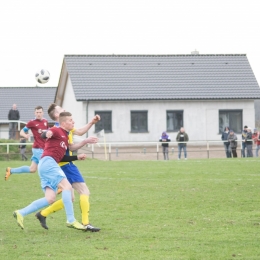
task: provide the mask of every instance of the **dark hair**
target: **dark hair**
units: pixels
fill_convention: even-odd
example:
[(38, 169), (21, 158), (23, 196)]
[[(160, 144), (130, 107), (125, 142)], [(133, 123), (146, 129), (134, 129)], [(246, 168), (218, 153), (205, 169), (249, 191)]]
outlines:
[(54, 103), (53, 103), (49, 106), (48, 110), (48, 114), (51, 119), (55, 121), (56, 119), (54, 115), (55, 113), (55, 109), (57, 105)]

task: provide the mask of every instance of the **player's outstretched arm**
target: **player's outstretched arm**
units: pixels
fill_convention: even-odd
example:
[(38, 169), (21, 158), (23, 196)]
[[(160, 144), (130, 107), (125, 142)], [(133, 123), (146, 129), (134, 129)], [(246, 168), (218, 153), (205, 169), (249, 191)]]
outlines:
[(78, 135), (81, 136), (87, 132), (91, 127), (99, 121), (100, 121), (100, 117), (99, 115), (95, 115), (89, 123), (84, 126), (80, 128), (76, 129), (75, 130), (73, 133), (74, 135)]
[(61, 160), (60, 162), (71, 162), (77, 160), (85, 160), (87, 156), (85, 155), (87, 154), (80, 154), (76, 155), (68, 156), (70, 155), (64, 155), (64, 156)]
[(79, 149), (87, 144), (94, 144), (98, 142), (98, 138), (96, 137), (90, 136), (92, 137), (89, 137), (85, 139), (78, 143), (74, 143), (69, 145), (69, 149), (70, 151), (74, 151)]

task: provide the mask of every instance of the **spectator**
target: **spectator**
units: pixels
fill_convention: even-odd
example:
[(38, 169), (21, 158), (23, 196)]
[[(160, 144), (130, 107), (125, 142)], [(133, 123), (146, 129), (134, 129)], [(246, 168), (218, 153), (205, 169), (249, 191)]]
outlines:
[(244, 129), (242, 132), (242, 157), (246, 157), (245, 154), (246, 144), (245, 139), (247, 135), (247, 131), (248, 125), (247, 127), (245, 124)]
[(257, 127), (256, 129), (255, 127), (254, 132), (252, 135), (252, 139), (253, 139), (255, 144), (256, 144), (255, 156), (258, 157), (258, 152), (260, 148), (260, 141), (259, 137), (260, 138), (258, 130), (257, 132)]
[(181, 158), (181, 153), (182, 149), (184, 153), (184, 157), (186, 161), (187, 159), (186, 142), (190, 141), (189, 140), (188, 134), (186, 133), (184, 128), (182, 127), (181, 127), (179, 132), (178, 133), (176, 137), (176, 141), (178, 142), (178, 160), (182, 159)]
[(226, 155), (227, 158), (231, 158), (231, 155), (230, 142), (226, 140), (228, 140), (228, 137), (230, 130), (228, 126), (227, 125), (224, 129), (224, 132), (223, 130), (221, 138), (224, 144)]
[[(8, 116), (8, 120), (19, 120), (20, 118), (19, 110), (17, 108), (16, 104), (13, 104), (12, 109), (9, 110)], [(9, 139), (15, 139), (17, 126), (19, 124), (16, 122), (10, 122), (9, 125)]]
[(229, 133), (227, 140), (229, 141), (231, 150), (233, 157), (233, 158), (237, 158), (237, 151), (236, 153), (237, 145), (237, 137), (233, 130), (230, 130)]
[(251, 127), (248, 127), (247, 130), (247, 135), (245, 139), (247, 151), (247, 157), (253, 157), (252, 147), (253, 145), (252, 136)]
[(162, 142), (162, 146), (164, 158), (164, 160), (169, 160), (168, 153), (168, 149), (169, 143), (171, 140), (169, 136), (168, 136), (166, 132), (163, 132), (161, 137), (160, 137), (159, 141)]
[(22, 145), (19, 145), (21, 157), (22, 157), (22, 162), (23, 160), (27, 161), (28, 159), (26, 155), (25, 156), (26, 148), (26, 138), (22, 137), (21, 139), (20, 137), (20, 143), (22, 143)]

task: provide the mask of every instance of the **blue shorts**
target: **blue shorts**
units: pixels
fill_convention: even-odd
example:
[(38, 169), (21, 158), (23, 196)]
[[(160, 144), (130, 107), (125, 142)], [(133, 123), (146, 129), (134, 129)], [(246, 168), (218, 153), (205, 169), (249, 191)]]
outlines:
[(85, 182), (77, 167), (72, 163), (67, 163), (69, 164), (66, 164), (62, 166), (61, 167), (61, 168), (65, 174), (68, 180), (71, 184), (77, 182)]
[(31, 158), (31, 161), (33, 161), (37, 164), (39, 164), (40, 159), (43, 153), (43, 149), (37, 148), (32, 148), (32, 152), (33, 154)]
[(38, 173), (40, 177), (41, 182), (41, 186), (44, 191), (45, 191), (45, 188), (48, 187), (55, 191), (57, 191), (57, 187), (60, 182), (66, 177), (64, 173), (60, 167), (52, 157), (46, 156), (41, 159), (38, 166)]

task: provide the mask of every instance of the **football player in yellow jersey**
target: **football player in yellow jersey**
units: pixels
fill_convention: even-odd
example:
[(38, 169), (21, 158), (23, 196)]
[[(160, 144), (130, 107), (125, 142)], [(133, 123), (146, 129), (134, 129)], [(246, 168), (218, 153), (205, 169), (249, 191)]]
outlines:
[[(101, 229), (90, 224), (89, 219), (89, 210), (90, 206), (89, 199), (90, 192), (81, 174), (76, 166), (71, 162), (61, 162), (59, 164), (64, 173), (74, 189), (79, 193), (80, 197), (80, 204), (82, 219), (82, 223), (85, 227), (86, 231), (97, 232)], [(69, 138), (70, 149), (67, 150), (66, 155), (71, 155), (70, 150), (76, 150), (80, 148), (88, 143), (97, 143), (98, 139), (97, 137), (89, 137), (77, 144), (73, 144), (73, 135), (78, 135), (82, 136), (84, 134), (96, 123), (100, 120), (100, 115), (95, 115), (91, 121), (87, 124), (81, 128), (77, 129), (74, 128), (69, 134), (68, 138)], [(48, 229), (48, 226), (46, 224), (46, 217), (52, 213), (65, 208), (61, 199), (60, 199), (45, 209), (41, 211), (36, 213), (36, 218), (40, 221), (42, 228)], [(59, 118), (59, 114), (65, 111), (64, 109), (54, 103), (48, 107), (48, 113), (51, 119), (57, 122)], [(59, 127), (58, 122), (55, 126)], [(76, 155), (74, 159), (76, 161)]]

